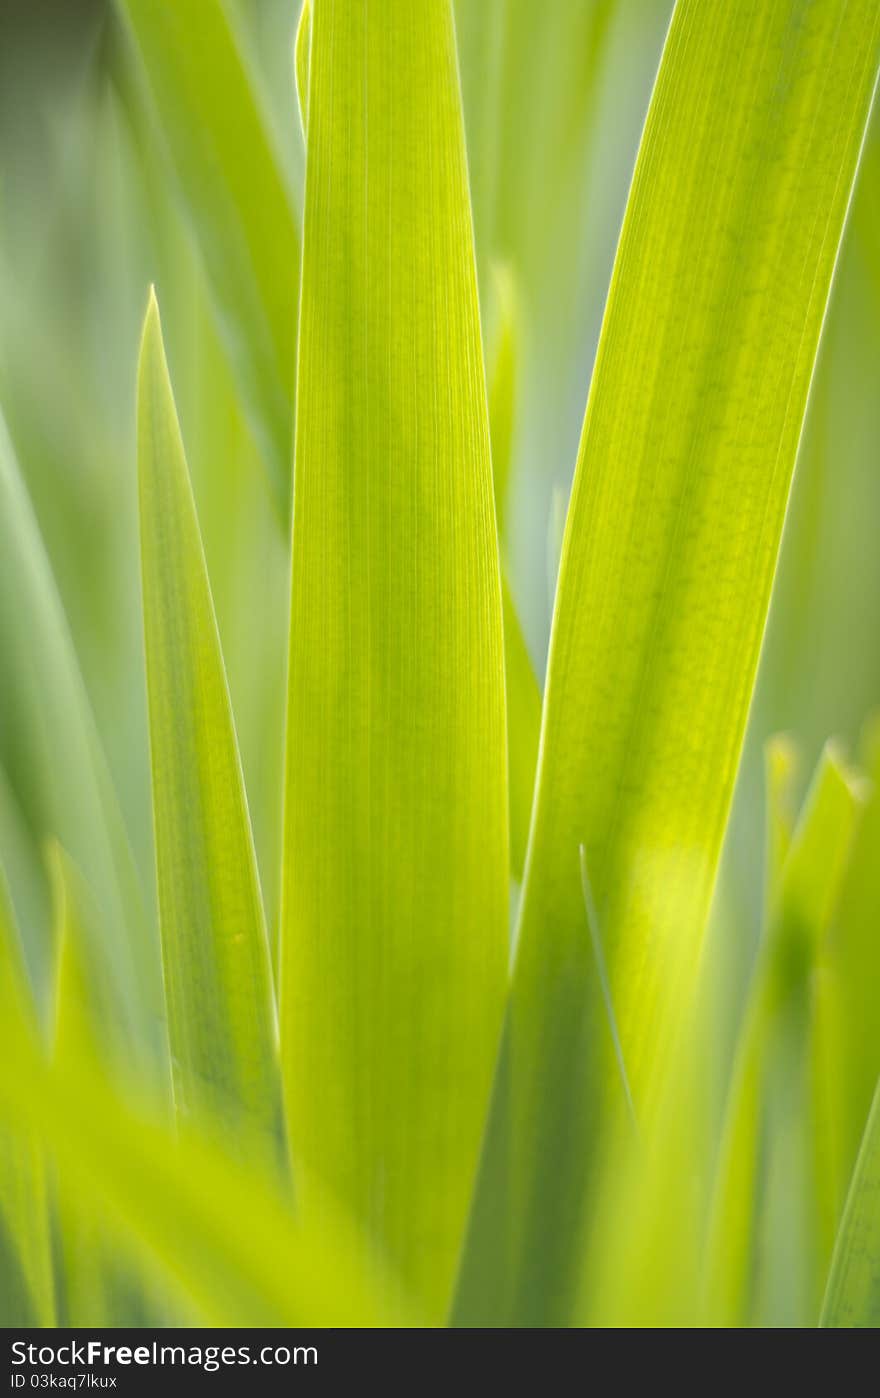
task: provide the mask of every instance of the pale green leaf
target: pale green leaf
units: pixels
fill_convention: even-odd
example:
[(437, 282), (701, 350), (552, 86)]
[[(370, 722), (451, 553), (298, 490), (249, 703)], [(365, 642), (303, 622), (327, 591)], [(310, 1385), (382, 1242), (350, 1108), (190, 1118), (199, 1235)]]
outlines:
[(245, 792), (219, 638), (195, 509), (162, 342), (158, 308), (152, 295), (145, 322), (138, 379), (138, 460), (145, 640), (159, 905), (175, 1103), (185, 1115), (206, 1105), (281, 1142), (281, 1097), (276, 1018), (266, 929)]
[(300, 234), (297, 194), (287, 180), (258, 80), (244, 41), (223, 0), (176, 0), (172, 5), (151, 0), (119, 0), (142, 58), (150, 91), (209, 281), (227, 349), (239, 379), (254, 431), (262, 448), (276, 497), (285, 515), (289, 498)]
[[(880, 15), (873, 0), (834, 3), (680, 0), (669, 33), (637, 163), (610, 289), (570, 504), (552, 634), (537, 785), (519, 922), (509, 1038), (510, 1108), (495, 1107), (494, 1138), (507, 1143), (512, 1206), (509, 1276), (514, 1318), (533, 1323), (567, 1318), (578, 1259), (579, 1219), (588, 1207), (599, 1139), (607, 1140), (619, 1106), (619, 1078), (584, 917), (577, 850), (583, 843), (594, 889), (622, 1044), (639, 1119), (650, 1118), (682, 1000), (691, 987), (736, 772), (814, 359), (876, 79)], [(488, 1155), (483, 1196), (493, 1188)]]
[(138, 1058), (155, 1057), (161, 1052), (157, 1032), (161, 1017), (161, 989), (157, 949), (144, 915), (142, 894), (60, 600), (6, 429), (0, 416), (0, 641), (4, 678), (0, 731), (9, 777), (28, 810), (29, 822), (37, 838), (56, 835), (76, 860), (95, 895), (100, 913), (93, 930), (96, 957), (104, 959), (119, 999), (120, 1014), (129, 1026), (130, 1045)]
[(282, 1041), (288, 1120), (294, 1154), (322, 1176), (389, 1255), (434, 1322), (444, 1317), (470, 1196), (501, 1019), (508, 951), (508, 861), (502, 610), (476, 282), (452, 21), (448, 0), (383, 0), (370, 6), (313, 6), (295, 479), (282, 925)]

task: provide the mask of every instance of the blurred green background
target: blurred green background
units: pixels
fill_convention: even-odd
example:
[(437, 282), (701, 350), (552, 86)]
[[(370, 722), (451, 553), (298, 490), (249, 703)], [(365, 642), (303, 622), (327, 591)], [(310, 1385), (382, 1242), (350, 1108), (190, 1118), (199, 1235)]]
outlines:
[[(267, 474), (238, 402), (204, 279), (130, 44), (108, 0), (3, 0), (0, 4), (0, 397), (59, 587), (145, 888), (154, 887), (139, 587), (134, 454), (135, 361), (148, 285), (156, 282), (227, 664), (269, 916), (277, 924), (283, 687), (288, 577), (287, 540), (272, 503)], [(499, 313), (493, 268), (504, 268), (515, 299), (518, 330), (512, 472), (506, 510), (509, 577), (538, 675), (543, 674), (561, 529), (613, 257), (641, 129), (671, 9), (670, 0), (508, 2), (503, 33), (495, 0), (457, 0), (457, 24), (485, 335), (490, 347)], [(725, 1074), (760, 928), (764, 840), (763, 745), (769, 735), (785, 730), (802, 749), (804, 781), (828, 735), (838, 734), (855, 754), (863, 724), (880, 702), (880, 392), (880, 128), (874, 119), (842, 253), (811, 400), (710, 937), (708, 971), (718, 987), (714, 1068)], [(20, 739), (27, 696), (10, 653), (0, 649), (0, 844), (36, 982), (45, 990), (49, 977), (49, 912), (40, 845), (52, 824)], [(301, 187), (303, 152), (292, 72), (296, 0), (235, 0), (231, 5), (254, 56), (289, 184)]]

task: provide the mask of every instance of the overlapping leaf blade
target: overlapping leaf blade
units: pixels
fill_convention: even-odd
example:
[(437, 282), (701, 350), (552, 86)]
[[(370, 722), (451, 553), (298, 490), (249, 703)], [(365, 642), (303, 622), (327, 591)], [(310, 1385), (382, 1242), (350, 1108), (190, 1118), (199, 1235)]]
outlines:
[(391, 1256), (433, 1320), (443, 1319), (477, 1159), (500, 1020), (507, 965), (507, 806), (501, 602), (475, 271), (452, 23), (448, 0), (381, 0), (376, 5), (312, 6), (308, 95), (307, 167), (295, 474), (282, 946), (282, 1042), (289, 1125), (294, 1151), (324, 1177)]
[(138, 399), (138, 455), (144, 614), (158, 885), (169, 1033), (176, 1103), (184, 1114), (206, 1107), (281, 1143), (281, 1097), (276, 1018), (267, 938), (255, 855), (225, 673), (195, 509), (165, 358), (157, 305), (151, 295), (141, 351)]
[[(510, 1020), (507, 1107), (497, 1101), (480, 1193), (487, 1204), (498, 1169), (507, 1169), (513, 1194), (510, 1252), (492, 1302), (496, 1313), (528, 1322), (565, 1319), (570, 1310), (578, 1231), (600, 1139), (607, 1140), (620, 1108), (619, 1074), (584, 915), (577, 851), (584, 844), (625, 1058), (639, 1114), (649, 1116), (682, 996), (690, 985), (712, 887), (751, 695), (810, 376), (872, 96), (880, 50), (880, 15), (870, 0), (815, 6), (800, 0), (709, 5), (680, 0), (671, 26), (636, 168), (603, 327), (568, 517), (552, 636), (537, 786), (521, 910)], [(479, 1247), (481, 1203), (477, 1205), (472, 1246)]]

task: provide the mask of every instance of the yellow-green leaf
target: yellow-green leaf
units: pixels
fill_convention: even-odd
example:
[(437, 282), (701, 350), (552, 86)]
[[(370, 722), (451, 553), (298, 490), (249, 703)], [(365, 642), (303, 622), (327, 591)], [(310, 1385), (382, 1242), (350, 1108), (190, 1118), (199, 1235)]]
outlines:
[(285, 514), (290, 492), (295, 345), (300, 244), (297, 194), (286, 178), (267, 110), (244, 40), (223, 0), (176, 0), (172, 5), (150, 0), (118, 0), (136, 41), (183, 200), (206, 270), (227, 349), (239, 379), (254, 431), (262, 447), (274, 492)]
[(505, 990), (508, 941), (508, 840), (501, 596), (473, 245), (452, 23), (449, 0), (382, 0), (369, 6), (313, 4), (310, 45), (307, 160), (295, 469), (282, 932), (282, 1044), (288, 1119), (294, 1154), (325, 1179), (391, 1258), (433, 1321), (442, 1319), (447, 1306), (479, 1149)]
[(276, 1020), (267, 937), (254, 848), (228, 690), (198, 524), (162, 342), (158, 308), (152, 295), (145, 323), (138, 378), (138, 462), (144, 619), (159, 906), (175, 1100), (185, 1115), (206, 1106), (281, 1141), (281, 1099)]
[(619, 1074), (584, 916), (578, 853), (585, 846), (623, 1051), (640, 1121), (650, 1119), (684, 993), (691, 987), (736, 773), (814, 359), (876, 79), (880, 41), (880, 12), (873, 0), (679, 1), (668, 36), (627, 205), (590, 393), (567, 524), (552, 632), (537, 784), (520, 914), (510, 1020), (509, 1110), (496, 1105), (497, 1139), (506, 1140), (510, 1163), (512, 1316), (533, 1323), (568, 1317), (580, 1238), (578, 1220), (588, 1208), (598, 1151), (620, 1109)]

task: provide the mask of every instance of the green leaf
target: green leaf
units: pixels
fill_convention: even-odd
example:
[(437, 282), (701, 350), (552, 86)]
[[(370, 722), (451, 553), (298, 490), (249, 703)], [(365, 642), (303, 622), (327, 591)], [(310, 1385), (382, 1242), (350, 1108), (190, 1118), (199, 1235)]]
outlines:
[(283, 1134), (276, 1018), (267, 937), (254, 848), (228, 690), (197, 519), (163, 347), (157, 303), (152, 295), (145, 322), (138, 378), (138, 455), (144, 619), (159, 906), (175, 1101), (185, 1115), (206, 1106), (281, 1142)]
[[(0, 1019), (0, 1053), (5, 1069), (0, 1081), (0, 1125), (38, 1134), (56, 1163), (58, 1184), (68, 1205), (100, 1215), (105, 1233), (141, 1267), (151, 1267), (193, 1306), (200, 1323), (217, 1326), (362, 1326), (387, 1324), (391, 1316), (410, 1318), (395, 1284), (374, 1260), (363, 1240), (328, 1200), (322, 1204), (320, 1229), (293, 1216), (287, 1192), (271, 1167), (231, 1160), (215, 1141), (184, 1122), (175, 1129), (163, 1121), (132, 1086), (122, 1095), (110, 1086), (100, 1062), (82, 1053), (50, 1068), (18, 1009)], [(313, 1199), (319, 1186), (308, 1185)]]
[[(0, 1223), (5, 1223), (18, 1265), (23, 1287), (22, 1293), (9, 1295), (10, 1288), (15, 1287), (15, 1276), (10, 1276), (4, 1289), (4, 1317), (20, 1312), (23, 1322), (52, 1327), (55, 1323), (55, 1292), (52, 1260), (49, 1203), (44, 1159), (39, 1143), (31, 1130), (0, 1130)], [(30, 1021), (30, 1033), (36, 1032), (26, 975), (4, 873), (0, 867), (0, 1021), (8, 1021), (18, 1014)], [(4, 1073), (10, 1070), (4, 1061)]]
[(386, 1251), (433, 1322), (444, 1318), (473, 1181), (502, 1012), (508, 952), (508, 855), (502, 609), (476, 282), (453, 33), (449, 0), (383, 0), (369, 7), (315, 5), (312, 16), (294, 508), (282, 926), (282, 1044), (288, 1119), (294, 1154), (321, 1176)]
[(253, 65), (223, 0), (177, 0), (171, 5), (148, 0), (118, 0), (136, 41), (187, 213), (204, 262), (228, 352), (239, 379), (254, 430), (262, 449), (277, 500), (286, 518), (289, 495), (300, 235), (297, 197), (287, 181)]
[(831, 918), (843, 882), (862, 802), (860, 789), (830, 744), (823, 754), (780, 873), (767, 935), (760, 951), (743, 1023), (721, 1145), (708, 1255), (708, 1316), (713, 1324), (815, 1324), (827, 1259), (817, 1230), (823, 1213), (821, 1197), (827, 1185), (822, 1168), (828, 1133), (814, 1114), (817, 1070), (817, 982)]
[(95, 955), (107, 965), (128, 1031), (130, 1050), (141, 1060), (158, 1058), (157, 1027), (161, 1022), (161, 985), (156, 942), (144, 915), (142, 894), (60, 600), (5, 426), (0, 416), (0, 648), (4, 677), (3, 703), (0, 709), (0, 739), (10, 780), (27, 811), (30, 825), (37, 840), (53, 835), (61, 840), (81, 869), (97, 899), (99, 914), (93, 930)]
[(880, 1323), (880, 1270), (877, 1265), (880, 1254), (880, 1108), (880, 1083), (878, 1083), (836, 1243), (820, 1323), (824, 1327), (877, 1327)]
[[(584, 916), (577, 850), (585, 845), (622, 1044), (639, 1120), (650, 1122), (682, 1002), (691, 988), (739, 758), (810, 378), (877, 73), (880, 15), (872, 0), (816, 5), (800, 1), (703, 4), (681, 0), (671, 24), (627, 206), (590, 394), (569, 513), (552, 632), (536, 795), (519, 920), (509, 1036), (509, 1108), (496, 1107), (495, 1137), (510, 1156), (512, 1317), (523, 1323), (560, 1321), (569, 1315), (580, 1242), (579, 1220), (589, 1209), (600, 1139), (607, 1140), (620, 1113), (619, 1077)], [(494, 1188), (489, 1155), (482, 1198)]]

